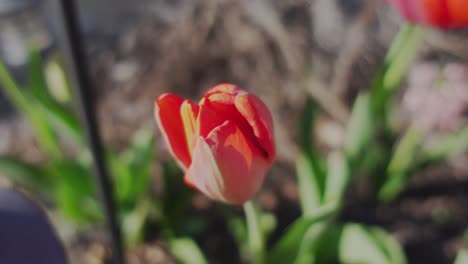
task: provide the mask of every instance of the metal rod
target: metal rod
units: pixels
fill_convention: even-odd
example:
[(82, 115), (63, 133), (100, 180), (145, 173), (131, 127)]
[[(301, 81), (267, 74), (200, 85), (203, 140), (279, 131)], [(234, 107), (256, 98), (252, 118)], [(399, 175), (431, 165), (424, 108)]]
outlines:
[(96, 178), (97, 184), (100, 189), (102, 202), (106, 216), (107, 225), (111, 237), (112, 257), (113, 263), (120, 264), (124, 264), (124, 259), (122, 237), (118, 219), (118, 213), (115, 205), (112, 184), (109, 173), (106, 166), (104, 150), (96, 120), (94, 101), (91, 92), (93, 89), (93, 84), (87, 70), (89, 65), (86, 60), (86, 53), (84, 47), (84, 42), (80, 34), (78, 13), (74, 0), (54, 0), (54, 7), (57, 18), (57, 22), (60, 44), (63, 50), (65, 58), (69, 68), (71, 86), (76, 97), (76, 103), (80, 113), (82, 126), (85, 128), (87, 140), (94, 161), (93, 166)]

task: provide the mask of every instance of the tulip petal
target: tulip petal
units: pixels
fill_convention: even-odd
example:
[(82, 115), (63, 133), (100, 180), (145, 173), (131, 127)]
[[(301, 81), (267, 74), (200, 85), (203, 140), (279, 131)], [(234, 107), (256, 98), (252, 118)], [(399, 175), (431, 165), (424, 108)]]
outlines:
[(196, 146), (194, 150), (194, 159), (188, 171), (186, 180), (195, 186), (211, 198), (233, 204), (242, 204), (251, 198), (259, 189), (264, 179), (266, 173), (270, 165), (247, 140), (242, 131), (231, 121), (227, 121), (212, 131), (206, 139), (199, 138)]
[(467, 13), (468, 7), (468, 1), (464, 0), (448, 0), (448, 7), (451, 18), (453, 22), (453, 26), (456, 27), (464, 26), (468, 25), (468, 11)]
[(199, 104), (199, 111), (197, 119), (197, 134), (205, 139), (211, 131), (217, 127), (221, 125), (227, 120), (229, 115), (227, 115), (218, 109), (215, 108), (208, 98), (203, 97)]
[(170, 93), (167, 93), (160, 96), (155, 102), (155, 108), (154, 112), (156, 121), (161, 129), (163, 137), (169, 147), (170, 151), (177, 160), (180, 166), (184, 169), (190, 166), (191, 160), (184, 130), (184, 126), (180, 112), (181, 107), (184, 101), (182, 98)]
[(255, 136), (260, 144), (262, 148), (267, 154), (268, 160), (274, 160), (275, 156), (275, 149), (273, 133), (273, 124), (272, 117), (269, 110), (263, 102), (256, 96), (252, 94), (245, 92), (240, 92), (235, 98), (235, 105), (237, 109), (241, 114), (247, 121), (252, 128)]
[(233, 95), (237, 94), (237, 93), (242, 90), (237, 86), (232, 84), (224, 83), (223, 84), (219, 84), (210, 89), (207, 92), (206, 91), (204, 96), (208, 96), (215, 93), (224, 93)]
[(227, 202), (223, 195), (224, 185), (224, 181), (215, 159), (209, 145), (202, 137), (198, 137), (196, 140), (193, 152), (193, 160), (185, 175), (184, 180), (186, 184), (201, 191), (211, 199), (220, 201)]
[(248, 141), (241, 129), (232, 122), (228, 120), (226, 123), (212, 131), (206, 140), (212, 150), (218, 166), (223, 176), (225, 188), (224, 193), (225, 198), (231, 203), (236, 204), (242, 204), (251, 198), (259, 189), (270, 166), (270, 164)]
[(424, 14), (425, 11), (420, 1), (397, 0), (390, 0), (402, 15), (407, 19), (412, 22), (418, 23), (422, 22), (427, 23), (428, 19)]
[(422, 0), (422, 5), (425, 11), (424, 13), (425, 13), (429, 23), (432, 25), (443, 27), (450, 27), (450, 19), (449, 12), (446, 0), (443, 1), (439, 0)]
[[(220, 119), (215, 122), (211, 121), (208, 125), (203, 121), (204, 117), (200, 116), (200, 122), (205, 128), (201, 134), (205, 138), (209, 132), (226, 120), (230, 120), (236, 124), (244, 134), (250, 144), (254, 145), (256, 148), (266, 159), (273, 160), (275, 156), (272, 135), (272, 123), (271, 116), (267, 108), (257, 97), (242, 90), (238, 90), (235, 95), (223, 92), (211, 93), (202, 100), (202, 104), (207, 108), (211, 108), (212, 112), (211, 116), (215, 116)], [(204, 118), (206, 119), (210, 120), (210, 118)]]

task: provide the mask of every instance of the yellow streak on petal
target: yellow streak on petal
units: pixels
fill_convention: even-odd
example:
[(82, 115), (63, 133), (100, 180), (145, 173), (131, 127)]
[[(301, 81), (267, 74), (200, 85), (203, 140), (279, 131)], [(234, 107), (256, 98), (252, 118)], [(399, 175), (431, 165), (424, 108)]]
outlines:
[(181, 106), (180, 111), (181, 116), (187, 143), (190, 156), (192, 156), (193, 147), (194, 143), (194, 136), (196, 124), (196, 118), (193, 110), (191, 105), (188, 100), (187, 100), (183, 102)]

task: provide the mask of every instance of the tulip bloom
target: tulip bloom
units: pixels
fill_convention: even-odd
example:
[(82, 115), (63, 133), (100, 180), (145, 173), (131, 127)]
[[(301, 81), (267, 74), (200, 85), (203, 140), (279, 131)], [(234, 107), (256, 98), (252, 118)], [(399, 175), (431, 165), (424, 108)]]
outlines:
[(468, 0), (387, 0), (393, 5), (394, 5), (401, 15), (411, 22), (426, 25), (443, 28), (456, 28), (468, 26)]
[(262, 184), (266, 173), (275, 159), (275, 149), (273, 135), (273, 124), (271, 114), (263, 102), (256, 96), (230, 84), (220, 84), (207, 91), (198, 104), (169, 93), (161, 95), (155, 102), (155, 117), (171, 153), (185, 173), (184, 180), (187, 184), (199, 190), (212, 199), (233, 204), (242, 204), (248, 200), (258, 191)]

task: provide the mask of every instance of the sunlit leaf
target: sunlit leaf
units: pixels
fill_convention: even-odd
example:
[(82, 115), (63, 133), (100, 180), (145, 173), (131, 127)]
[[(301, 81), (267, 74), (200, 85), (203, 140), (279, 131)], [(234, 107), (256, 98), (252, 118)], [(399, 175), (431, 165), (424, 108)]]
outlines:
[(411, 169), (416, 165), (418, 161), (416, 158), (422, 142), (422, 134), (417, 127), (410, 127), (405, 134), (397, 146), (394, 152), (387, 170), (387, 180), (384, 184), (379, 192), (379, 198), (386, 201), (393, 199), (404, 189), (410, 175)]
[(365, 264), (403, 264), (407, 262), (402, 251), (397, 242), (381, 229), (375, 228), (369, 228), (359, 224), (346, 224), (343, 227), (339, 244), (339, 252), (338, 254), (340, 263), (347, 264), (352, 264), (356, 263)]
[(177, 259), (180, 263), (187, 264), (206, 264), (208, 263), (203, 253), (196, 243), (190, 238), (176, 238), (178, 239), (173, 239), (169, 241), (169, 245), (171, 252)]
[(45, 113), (52, 123), (69, 135), (76, 143), (83, 143), (83, 132), (82, 132), (77, 118), (67, 109), (52, 97), (49, 92), (49, 88), (44, 75), (43, 66), (39, 52), (36, 50), (31, 50), (30, 55), (30, 60), (28, 65), (29, 79), (29, 89), (32, 96), (44, 113)]
[(303, 215), (308, 215), (319, 207), (321, 203), (322, 192), (320, 186), (318, 182), (318, 177), (316, 173), (311, 162), (306, 155), (298, 155), (296, 162), (296, 171), (298, 179), (298, 187), (300, 196), (301, 208)]
[[(277, 264), (288, 263), (292, 263), (297, 257), (300, 251), (301, 246), (305, 238), (309, 239), (313, 239), (308, 231), (312, 226), (323, 221), (329, 220), (334, 214), (336, 209), (336, 205), (330, 204), (317, 209), (315, 213), (303, 216), (298, 219), (290, 225), (283, 235), (281, 239), (277, 242), (269, 253), (267, 263)], [(319, 231), (316, 236), (320, 235)]]
[(123, 217), (122, 218), (122, 229), (128, 246), (133, 246), (137, 245), (143, 241), (145, 233), (145, 226), (150, 210), (150, 202), (147, 200), (140, 202), (136, 208), (132, 208), (131, 210), (122, 212)]
[(321, 203), (325, 181), (325, 171), (323, 163), (324, 163), (314, 145), (312, 141), (312, 137), (315, 120), (318, 110), (317, 104), (310, 98), (307, 98), (304, 108), (301, 114), (299, 125), (299, 138), (301, 150), (296, 162), (296, 166), (298, 181), (298, 187), (302, 212), (305, 216), (317, 209)]
[(346, 132), (345, 147), (344, 146), (346, 157), (350, 162), (352, 166), (356, 166), (359, 164), (355, 164), (360, 160), (363, 153), (368, 147), (368, 145), (374, 132), (374, 125), (371, 106), (370, 98), (369, 94), (365, 93), (361, 93), (357, 97), (353, 106), (352, 113), (347, 128)]
[(350, 176), (349, 170), (347, 162), (343, 156), (340, 152), (334, 152), (329, 155), (328, 164), (328, 172), (326, 180), (326, 187), (324, 197), (324, 202), (335, 201), (340, 203)]
[(468, 249), (464, 249), (460, 250), (454, 262), (454, 264), (468, 264)]
[(18, 110), (27, 118), (37, 134), (37, 139), (43, 150), (50, 156), (56, 158), (60, 157), (62, 153), (56, 139), (55, 132), (52, 128), (44, 112), (37, 109), (35, 102), (27, 96), (16, 82), (2, 61), (0, 59), (0, 87), (3, 88), (4, 93), (11, 103), (13, 103)]

